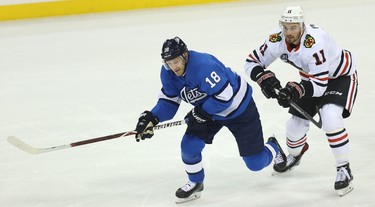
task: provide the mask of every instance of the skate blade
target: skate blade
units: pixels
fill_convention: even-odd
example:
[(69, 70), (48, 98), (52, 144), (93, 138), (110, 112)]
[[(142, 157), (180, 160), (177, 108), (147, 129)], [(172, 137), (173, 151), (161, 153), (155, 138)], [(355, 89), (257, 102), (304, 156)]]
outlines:
[(351, 183), (353, 182), (350, 182), (348, 187), (338, 190), (337, 191), (338, 195), (341, 197), (351, 192), (354, 188), (353, 184)]
[(197, 192), (195, 193), (194, 193), (190, 196), (187, 198), (178, 198), (175, 203), (178, 204), (189, 202), (200, 198), (201, 196), (201, 192)]
[(273, 176), (277, 176), (284, 173), (286, 172), (278, 172), (274, 170), (273, 171), (271, 174)]
[(291, 172), (293, 168), (289, 169), (283, 172), (279, 172), (274, 170), (273, 171), (271, 174), (272, 176), (276, 176), (284, 174), (289, 174), (290, 170)]
[(283, 172), (278, 172), (274, 170), (273, 171), (271, 174), (272, 176), (276, 176), (282, 174), (289, 174), (287, 173), (293, 170), (293, 169), (299, 165), (299, 163), (297, 164)]

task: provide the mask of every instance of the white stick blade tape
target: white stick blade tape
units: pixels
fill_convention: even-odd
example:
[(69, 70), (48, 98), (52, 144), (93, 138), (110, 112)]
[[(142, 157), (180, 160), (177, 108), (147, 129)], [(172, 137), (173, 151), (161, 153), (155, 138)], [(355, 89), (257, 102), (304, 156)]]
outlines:
[(38, 152), (39, 151), (35, 148), (27, 144), (16, 137), (14, 136), (9, 136), (7, 140), (9, 143), (26, 152), (32, 154), (37, 154)]

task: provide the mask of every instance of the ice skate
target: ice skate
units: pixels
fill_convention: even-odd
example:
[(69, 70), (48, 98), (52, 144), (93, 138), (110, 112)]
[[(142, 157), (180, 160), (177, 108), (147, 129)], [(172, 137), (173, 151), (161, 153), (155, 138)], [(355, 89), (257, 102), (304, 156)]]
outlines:
[(351, 174), (351, 170), (349, 166), (349, 163), (345, 164), (345, 165), (337, 167), (337, 173), (336, 180), (334, 186), (335, 189), (340, 197), (345, 195), (353, 190), (353, 175)]
[(268, 140), (269, 143), (272, 143), (276, 145), (279, 150), (279, 151), (276, 155), (274, 161), (274, 166), (277, 165), (277, 167), (281, 169), (285, 168), (286, 162), (285, 163), (286, 157), (286, 156), (283, 150), (279, 144), (276, 138), (274, 137), (270, 137)]
[(176, 201), (177, 204), (188, 202), (192, 201), (193, 200), (199, 199), (204, 188), (204, 187), (203, 183), (195, 183), (190, 181), (182, 187), (177, 190), (176, 193), (176, 197), (178, 198)]
[(275, 172), (273, 174), (283, 173), (289, 170), (291, 170), (295, 167), (298, 166), (303, 155), (308, 149), (309, 147), (308, 143), (305, 143), (305, 144), (302, 149), (301, 153), (297, 156), (292, 156), (294, 155), (289, 154), (286, 158), (282, 159), (284, 157), (280, 157), (280, 159), (275, 160), (275, 163), (273, 167)]

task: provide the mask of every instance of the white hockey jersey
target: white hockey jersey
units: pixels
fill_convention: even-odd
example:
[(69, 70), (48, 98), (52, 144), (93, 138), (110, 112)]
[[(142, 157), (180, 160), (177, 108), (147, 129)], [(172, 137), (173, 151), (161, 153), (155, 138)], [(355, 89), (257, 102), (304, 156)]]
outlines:
[(285, 62), (290, 64), (298, 69), (302, 80), (310, 81), (313, 87), (313, 97), (318, 97), (322, 96), (326, 89), (329, 80), (342, 76), (349, 76), (355, 73), (355, 66), (353, 62), (352, 54), (347, 50), (341, 49), (327, 33), (322, 29), (314, 25), (306, 24), (305, 30), (301, 38), (300, 44), (293, 48), (287, 43), (286, 43), (284, 35), (281, 29), (275, 30), (271, 33), (265, 43), (248, 55), (245, 66), (245, 73), (250, 76), (252, 71), (255, 66), (260, 66), (266, 69), (270, 64), (278, 58)]

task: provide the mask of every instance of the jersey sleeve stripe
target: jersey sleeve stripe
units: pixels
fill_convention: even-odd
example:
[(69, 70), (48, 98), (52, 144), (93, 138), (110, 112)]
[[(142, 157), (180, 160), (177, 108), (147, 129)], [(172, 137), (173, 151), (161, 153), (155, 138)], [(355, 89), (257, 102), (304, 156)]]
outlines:
[(311, 74), (315, 77), (322, 76), (324, 75), (328, 75), (330, 73), (327, 71), (319, 73), (315, 74)]
[(344, 53), (342, 50), (342, 52), (339, 65), (338, 66), (333, 75), (335, 77), (336, 77), (341, 68), (344, 61)]
[(162, 91), (164, 90), (161, 90), (158, 96), (158, 99), (161, 99), (165, 101), (169, 102), (173, 104), (180, 105), (181, 101), (181, 98), (177, 97), (179, 96), (170, 97), (172, 96), (168, 96)]
[(348, 68), (349, 64), (349, 54), (347, 53), (345, 53), (345, 65), (341, 73), (340, 72), (340, 76), (343, 75)]
[(325, 75), (326, 77), (317, 78), (316, 75), (313, 75), (305, 73), (301, 71), (299, 72), (300, 76), (301, 76), (305, 78), (316, 80), (322, 82), (326, 82), (330, 80), (330, 78), (328, 76), (328, 72), (323, 72), (318, 74), (319, 76), (321, 75)]
[(220, 101), (226, 102), (230, 101), (233, 97), (233, 89), (228, 80), (222, 89), (214, 95), (215, 98)]
[(349, 94), (349, 99), (348, 97), (347, 102), (345, 107), (350, 113), (352, 110), (352, 109), (357, 92), (357, 86), (358, 84), (357, 75), (355, 72), (351, 77), (350, 89)]
[(335, 78), (341, 76), (345, 76), (351, 73), (352, 71), (352, 56), (350, 52), (346, 50), (343, 50), (341, 55), (341, 59), (339, 64), (337, 68), (333, 74), (334, 79)]
[(239, 90), (234, 94), (232, 103), (231, 104), (228, 108), (221, 112), (215, 115), (226, 117), (235, 112), (239, 107), (241, 103), (242, 103), (246, 96), (248, 88), (247, 82), (243, 78), (239, 78), (240, 84)]
[[(249, 54), (248, 57), (249, 57), (248, 60), (253, 61), (257, 63), (259, 62), (259, 58), (255, 58), (252, 54)], [(256, 57), (258, 56), (256, 55), (255, 55)], [(254, 53), (253, 52), (253, 54), (254, 54)], [(250, 58), (250, 59), (249, 60), (249, 58)]]
[(351, 72), (352, 68), (352, 56), (350, 52), (348, 50), (350, 63), (349, 68), (345, 74), (342, 75), (345, 76), (346, 76)]
[(255, 49), (253, 52), (253, 53), (258, 61), (259, 63), (260, 61), (260, 59)]
[(309, 75), (306, 73), (300, 71), (299, 73), (301, 77), (303, 77), (309, 79)]
[(246, 62), (253, 63), (259, 63), (257, 61), (251, 60), (248, 58), (247, 57)]

